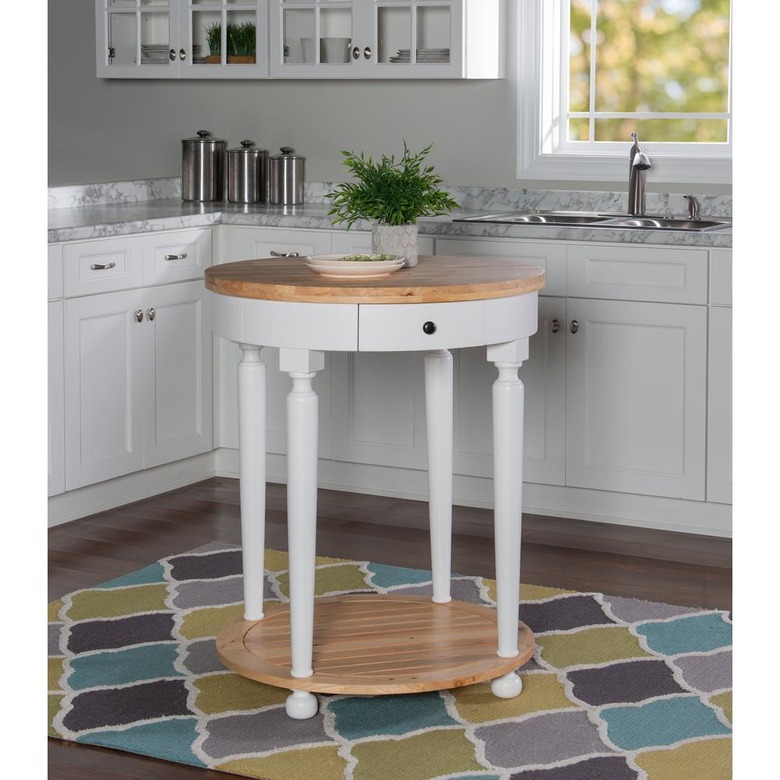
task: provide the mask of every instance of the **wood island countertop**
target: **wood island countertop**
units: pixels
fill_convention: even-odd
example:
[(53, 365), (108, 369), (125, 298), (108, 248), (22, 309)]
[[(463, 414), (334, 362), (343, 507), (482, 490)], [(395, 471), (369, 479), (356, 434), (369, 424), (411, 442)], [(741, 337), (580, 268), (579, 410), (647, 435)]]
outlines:
[(326, 278), (309, 269), (302, 257), (255, 259), (215, 265), (205, 269), (205, 282), (207, 289), (226, 296), (291, 302), (381, 304), (453, 302), (517, 296), (538, 291), (545, 285), (545, 271), (541, 267), (525, 264), (511, 258), (443, 256), (420, 256), (418, 266), (402, 269), (383, 278), (376, 279)]

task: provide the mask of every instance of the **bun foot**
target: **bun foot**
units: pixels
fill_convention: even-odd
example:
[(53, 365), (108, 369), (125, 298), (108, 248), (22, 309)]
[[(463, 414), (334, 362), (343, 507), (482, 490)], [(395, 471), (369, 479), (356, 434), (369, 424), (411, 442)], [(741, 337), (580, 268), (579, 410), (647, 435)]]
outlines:
[(522, 680), (516, 673), (511, 672), (503, 676), (495, 679), (491, 681), (491, 690), (494, 695), (499, 698), (509, 699), (518, 696), (522, 690)]
[(312, 693), (304, 691), (293, 691), (290, 696), (286, 699), (285, 707), (287, 715), (292, 718), (302, 720), (309, 719), (315, 716), (318, 710), (318, 704), (317, 699)]

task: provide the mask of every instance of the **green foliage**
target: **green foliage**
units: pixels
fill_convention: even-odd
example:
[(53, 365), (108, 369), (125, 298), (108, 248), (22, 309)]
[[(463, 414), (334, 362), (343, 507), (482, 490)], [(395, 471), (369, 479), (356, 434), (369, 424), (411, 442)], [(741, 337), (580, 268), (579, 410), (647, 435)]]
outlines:
[[(227, 56), (254, 56), (256, 48), (256, 25), (250, 21), (245, 23), (228, 23), (227, 28)], [(222, 25), (218, 21), (204, 28), (210, 55), (217, 56), (221, 54), (221, 39)]]
[(243, 56), (255, 56), (256, 27), (254, 23), (248, 22), (244, 23), (228, 24), (227, 29), (227, 43), (228, 55)]
[(221, 23), (214, 23), (204, 28), (206, 34), (207, 42), (209, 49), (210, 55), (217, 56), (221, 54)]
[(416, 154), (411, 152), (404, 140), (403, 145), (403, 156), (397, 162), (393, 156), (383, 155), (380, 161), (376, 161), (362, 152), (358, 155), (350, 151), (342, 151), (343, 162), (357, 181), (340, 184), (325, 197), (332, 199), (333, 206), (327, 214), (333, 218), (333, 224), (345, 223), (348, 230), (359, 218), (389, 225), (399, 225), (416, 222), (419, 217), (443, 215), (458, 207), (458, 203), (438, 186), (442, 180), (430, 165), (422, 165), (432, 147), (432, 143)]
[[(730, 48), (729, 17), (731, 0), (600, 0), (595, 7), (587, 0), (571, 0), (571, 36), (569, 74), (571, 111), (588, 111), (592, 59), (595, 55), (595, 110), (601, 112), (727, 113), (728, 106), (729, 52)], [(726, 121), (715, 119), (650, 119), (610, 118), (595, 120), (595, 141), (629, 141), (631, 131), (636, 130), (644, 141), (697, 142), (726, 142)], [(573, 140), (589, 140), (587, 120), (573, 119), (569, 131)], [(597, 8), (595, 50), (591, 45), (591, 7)]]

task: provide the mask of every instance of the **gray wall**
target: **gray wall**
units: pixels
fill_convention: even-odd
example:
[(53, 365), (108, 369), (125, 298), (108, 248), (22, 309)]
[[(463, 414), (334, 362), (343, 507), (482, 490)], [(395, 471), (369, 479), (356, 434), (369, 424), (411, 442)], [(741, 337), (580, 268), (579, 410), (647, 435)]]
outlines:
[[(347, 178), (339, 153), (343, 148), (375, 155), (400, 152), (402, 138), (415, 150), (434, 142), (430, 160), (448, 185), (520, 188), (623, 190), (622, 185), (573, 182), (557, 183), (516, 180), (516, 140), (515, 3), (509, 2), (507, 79), (490, 81), (278, 81), (109, 80), (96, 78), (94, 0), (49, 0), (48, 110), (49, 130), (49, 186), (180, 176), (181, 141), (203, 128), (226, 140), (231, 148), (247, 137), (272, 152), (287, 144), (306, 157), (306, 178), (310, 181), (340, 181)], [(709, 192), (728, 192), (730, 188), (712, 188)]]

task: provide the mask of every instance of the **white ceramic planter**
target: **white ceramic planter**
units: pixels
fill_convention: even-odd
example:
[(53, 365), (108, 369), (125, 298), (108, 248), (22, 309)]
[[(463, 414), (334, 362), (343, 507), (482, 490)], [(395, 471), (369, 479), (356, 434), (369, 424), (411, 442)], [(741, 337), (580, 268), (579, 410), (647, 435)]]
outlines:
[(416, 223), (407, 223), (399, 226), (374, 223), (371, 230), (372, 238), (372, 252), (376, 254), (383, 253), (398, 255), (406, 258), (406, 265), (410, 267), (417, 265), (418, 259), (418, 250), (417, 241), (418, 229)]

